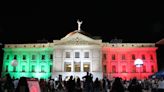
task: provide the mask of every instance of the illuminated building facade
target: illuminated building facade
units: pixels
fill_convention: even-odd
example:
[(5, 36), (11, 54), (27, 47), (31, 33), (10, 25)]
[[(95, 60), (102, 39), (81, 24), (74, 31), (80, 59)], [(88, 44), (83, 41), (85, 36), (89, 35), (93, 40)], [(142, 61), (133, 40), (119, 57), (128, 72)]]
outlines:
[[(128, 79), (129, 80), (131, 78), (137, 77), (138, 79), (142, 79), (147, 78), (151, 75), (158, 71), (156, 55), (156, 49), (155, 44), (149, 43), (117, 43), (113, 44), (107, 43), (102, 48), (102, 57), (103, 73), (109, 78), (118, 77), (118, 76), (124, 79)], [(134, 62), (136, 59), (140, 59), (143, 61), (143, 65), (140, 67), (136, 67), (134, 63)]]
[[(85, 34), (80, 28), (81, 22), (78, 21), (78, 30), (71, 32), (64, 37), (59, 40), (53, 40), (53, 42), (46, 43), (26, 44), (5, 44), (5, 47), (3, 48), (4, 52), (2, 75), (3, 77), (6, 73), (10, 73), (11, 76), (15, 78), (19, 78), (23, 76), (35, 78), (41, 78), (48, 79), (49, 77), (56, 78), (59, 74), (63, 75), (63, 78), (70, 75), (77, 76), (81, 77), (85, 75), (87, 71), (91, 72), (93, 74), (94, 78), (99, 77), (100, 79), (104, 76), (106, 76), (110, 79), (114, 77), (120, 77), (124, 79), (129, 79), (134, 77), (141, 78), (146, 78), (150, 75), (158, 71), (156, 55), (156, 48), (154, 43), (112, 43), (104, 42), (100, 39), (94, 39), (85, 35)], [(135, 59), (139, 58), (143, 60), (143, 65), (138, 69), (134, 64)], [(18, 64), (13, 65), (13, 60), (16, 60)]]

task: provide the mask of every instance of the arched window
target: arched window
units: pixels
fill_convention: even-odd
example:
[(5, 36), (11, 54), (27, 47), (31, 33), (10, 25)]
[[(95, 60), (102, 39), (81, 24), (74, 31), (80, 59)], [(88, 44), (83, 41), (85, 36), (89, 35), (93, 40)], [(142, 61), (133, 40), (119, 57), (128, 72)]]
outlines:
[(22, 68), (22, 72), (25, 72), (25, 65), (23, 65)]
[(8, 72), (8, 65), (6, 65), (6, 66), (5, 69), (6, 67), (5, 71)]
[(53, 57), (53, 54), (50, 54), (50, 58), (52, 61)]
[(9, 60), (9, 55), (7, 55), (6, 58), (6, 60)]
[(152, 64), (151, 68), (151, 72), (154, 73), (155, 72), (154, 67)]
[(103, 72), (106, 73), (106, 65), (103, 65)]
[(45, 55), (42, 55), (41, 58), (43, 60), (45, 60)]
[(89, 52), (85, 52), (84, 54), (84, 58), (89, 58)]
[(13, 66), (13, 72), (16, 72), (16, 66)]
[(83, 67), (83, 71), (85, 72), (89, 72), (90, 70), (90, 64), (85, 63), (87, 64), (85, 64), (84, 62)]
[(74, 65), (74, 71), (76, 72), (80, 72), (81, 70), (80, 71), (81, 67), (81, 63), (79, 62), (75, 62)]
[(65, 72), (71, 72), (71, 63), (68, 63), (66, 61), (64, 67), (65, 65)]
[(135, 56), (136, 55), (132, 54), (132, 60), (135, 60)]
[(35, 72), (35, 65), (32, 65), (32, 72)]
[(22, 59), (25, 60), (26, 60), (26, 55), (23, 55)]
[(106, 60), (106, 53), (103, 54), (103, 59)]
[(36, 60), (36, 55), (32, 55), (32, 60)]
[(153, 55), (151, 53), (150, 58), (152, 61), (153, 59)]
[(14, 55), (14, 59), (17, 59), (17, 55)]
[(125, 58), (125, 54), (122, 55), (122, 60), (123, 60), (127, 59)]
[(66, 58), (70, 58), (70, 52), (66, 52)]
[(112, 60), (113, 60), (117, 59), (115, 58), (115, 54), (112, 54)]
[(52, 72), (52, 65), (50, 65), (50, 72)]
[(142, 55), (142, 59), (145, 60), (145, 55)]
[(146, 67), (147, 66), (143, 65), (143, 70), (144, 74), (146, 71)]
[(116, 66), (114, 64), (112, 67), (112, 72), (115, 73), (116, 73)]
[(45, 72), (45, 66), (43, 64), (41, 67), (41, 72)]
[(133, 73), (136, 73), (136, 67), (137, 66), (133, 65), (132, 70)]
[(80, 58), (80, 52), (75, 52), (75, 58)]

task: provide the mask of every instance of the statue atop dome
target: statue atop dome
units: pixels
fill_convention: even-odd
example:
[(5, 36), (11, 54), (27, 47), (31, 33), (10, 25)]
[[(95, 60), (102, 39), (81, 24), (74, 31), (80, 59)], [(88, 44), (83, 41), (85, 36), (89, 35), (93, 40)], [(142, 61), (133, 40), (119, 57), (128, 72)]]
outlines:
[(78, 33), (81, 29), (81, 27), (82, 21), (77, 20), (78, 26)]

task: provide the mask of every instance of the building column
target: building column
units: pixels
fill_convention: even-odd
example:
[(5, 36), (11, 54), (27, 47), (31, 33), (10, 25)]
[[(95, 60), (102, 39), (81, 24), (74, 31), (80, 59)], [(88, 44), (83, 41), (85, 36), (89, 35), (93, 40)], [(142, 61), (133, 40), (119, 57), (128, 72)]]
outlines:
[(71, 72), (74, 72), (74, 62), (72, 60), (71, 65)]
[(80, 68), (81, 72), (85, 71), (83, 69), (83, 62), (81, 62), (81, 64)]
[(92, 62), (94, 61), (92, 61), (89, 63), (90, 67), (89, 65), (90, 69), (90, 72), (92, 72), (92, 66), (93, 68)]

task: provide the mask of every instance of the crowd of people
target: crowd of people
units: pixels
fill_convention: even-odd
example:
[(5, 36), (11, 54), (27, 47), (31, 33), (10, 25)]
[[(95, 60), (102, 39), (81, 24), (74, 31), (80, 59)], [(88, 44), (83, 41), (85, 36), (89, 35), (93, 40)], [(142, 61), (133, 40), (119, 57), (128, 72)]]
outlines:
[[(87, 72), (87, 74), (80, 79), (79, 77), (75, 77), (75, 78), (72, 76), (67, 77), (64, 79), (62, 79), (62, 75), (59, 75), (57, 80), (51, 78), (47, 80), (43, 79), (40, 79), (38, 82), (40, 87), (40, 91), (43, 92), (143, 92), (143, 90), (146, 92), (164, 92), (164, 82), (163, 78), (159, 79), (151, 79), (137, 80), (137, 78), (134, 78), (130, 80), (122, 80), (121, 78), (117, 77), (112, 80), (109, 80), (109, 79), (105, 77), (102, 79), (97, 78), (94, 80), (93, 81), (93, 76), (91, 73)], [(12, 79), (9, 74), (6, 74), (5, 78), (1, 78), (0, 81), (0, 92), (30, 92), (29, 85), (28, 87), (27, 79), (26, 77), (22, 77), (18, 80), (19, 79)]]

